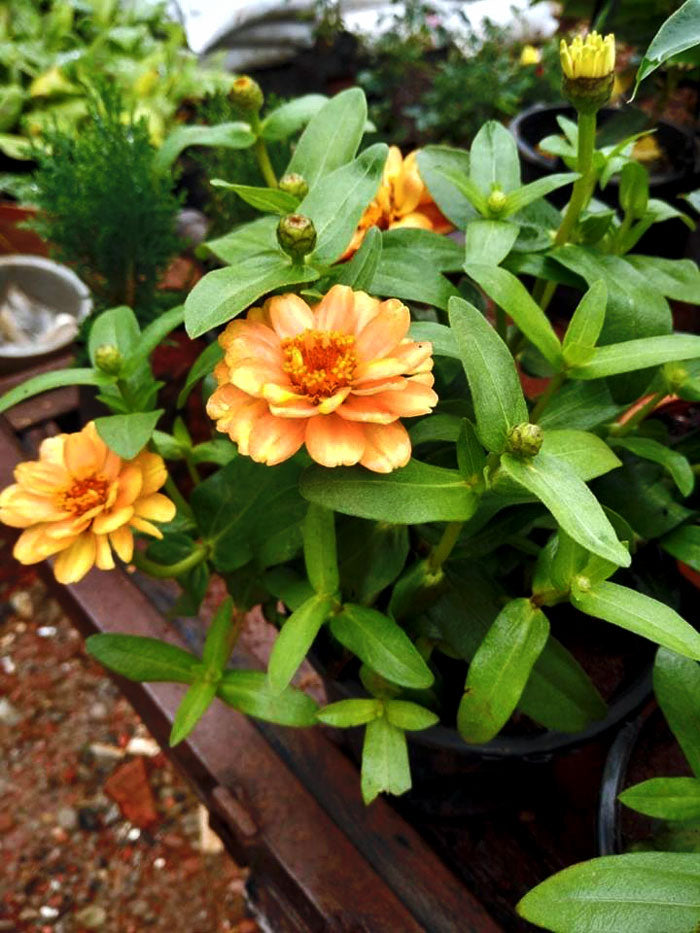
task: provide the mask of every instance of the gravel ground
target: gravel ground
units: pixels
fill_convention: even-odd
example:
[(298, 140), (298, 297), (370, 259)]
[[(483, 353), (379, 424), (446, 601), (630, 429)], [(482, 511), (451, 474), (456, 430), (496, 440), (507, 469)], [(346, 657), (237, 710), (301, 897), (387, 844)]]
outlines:
[(85, 655), (80, 637), (29, 569), (18, 580), (16, 564), (0, 574), (0, 931), (37, 931), (55, 933), (168, 931), (174, 933), (255, 933), (259, 927), (247, 916), (244, 895), (246, 873), (232, 862), (206, 824), (206, 813), (150, 737), (147, 730), (98, 665)]

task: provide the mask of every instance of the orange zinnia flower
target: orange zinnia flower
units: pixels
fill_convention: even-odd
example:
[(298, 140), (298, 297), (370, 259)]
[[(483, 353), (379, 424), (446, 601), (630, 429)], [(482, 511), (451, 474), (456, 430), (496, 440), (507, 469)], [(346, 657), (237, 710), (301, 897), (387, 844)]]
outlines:
[(16, 483), (0, 492), (0, 521), (10, 526), (25, 529), (16, 542), (13, 554), (20, 563), (33, 564), (58, 553), (53, 570), (57, 581), (68, 584), (80, 579), (95, 565), (104, 571), (114, 567), (113, 550), (126, 563), (133, 555), (133, 529), (161, 538), (162, 533), (150, 520), (166, 522), (175, 518), (175, 506), (168, 498), (157, 492), (167, 479), (167, 473), (161, 456), (143, 450), (134, 460), (124, 461), (105, 445), (91, 421), (80, 432), (47, 438), (41, 444), (38, 461), (19, 463), (15, 470)]
[(348, 259), (359, 247), (368, 229), (375, 226), (385, 230), (401, 227), (423, 228), (441, 234), (450, 232), (453, 228), (434, 202), (418, 171), (416, 150), (403, 158), (398, 147), (391, 145), (379, 189), (375, 198), (366, 209), (350, 244), (343, 257)]
[(290, 458), (304, 443), (311, 457), (325, 467), (360, 464), (376, 472), (389, 472), (408, 463), (411, 453), (410, 439), (399, 418), (428, 414), (438, 399), (432, 388), (432, 344), (415, 342), (406, 337), (410, 323), (409, 310), (397, 299), (382, 301), (336, 284), (314, 309), (293, 293), (270, 298), (263, 307), (250, 310), (245, 320), (233, 320), (219, 339), (226, 354), (214, 371), (219, 387), (208, 401), (207, 412), (217, 423), (217, 430), (229, 434), (241, 453), (270, 466)]

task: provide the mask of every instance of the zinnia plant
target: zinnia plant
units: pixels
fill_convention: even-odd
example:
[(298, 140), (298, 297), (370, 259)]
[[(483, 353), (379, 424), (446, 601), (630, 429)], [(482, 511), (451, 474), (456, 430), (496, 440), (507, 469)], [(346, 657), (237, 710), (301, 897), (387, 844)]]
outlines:
[[(54, 569), (65, 583), (112, 563), (112, 553), (155, 576), (175, 578), (183, 589), (179, 610), (196, 615), (214, 572), (229, 591), (205, 637), (202, 658), (126, 635), (93, 637), (88, 647), (106, 666), (139, 680), (169, 678), (189, 685), (170, 738), (180, 742), (216, 696), (246, 713), (283, 724), (363, 727), (362, 792), (367, 803), (382, 792), (401, 793), (411, 787), (407, 735), (443, 723), (473, 747), (488, 746), (515, 716), (531, 719), (531, 728), (573, 734), (596, 726), (609, 711), (594, 678), (567, 645), (571, 619), (585, 617), (593, 639), (605, 639), (606, 623), (627, 631), (633, 658), (646, 640), (694, 662), (700, 659), (700, 634), (672, 605), (648, 595), (675, 557), (697, 567), (697, 435), (670, 430), (659, 408), (669, 396), (680, 402), (700, 399), (700, 336), (674, 331), (668, 298), (700, 302), (700, 271), (690, 260), (659, 259), (634, 250), (648, 227), (680, 212), (649, 196), (647, 173), (629, 158), (633, 141), (597, 150), (595, 113), (602, 91), (587, 84), (571, 95), (581, 114), (559, 145), (572, 170), (523, 185), (515, 141), (501, 124), (487, 123), (469, 151), (433, 146), (405, 157), (381, 143), (360, 150), (367, 114), (363, 92), (352, 88), (314, 107), (281, 182), (266, 168), (267, 187), (217, 182), (258, 209), (260, 216), (205, 245), (213, 266), (185, 301), (141, 331), (129, 308), (113, 308), (93, 320), (88, 343), (91, 366), (37, 377), (0, 399), (2, 411), (34, 393), (71, 382), (94, 385), (109, 412), (76, 435), (46, 441), (38, 462), (22, 465), (2, 500), (1, 520), (24, 529), (16, 554), (32, 561), (60, 552)], [(148, 364), (151, 351), (183, 321), (189, 336), (210, 338), (179, 391), (178, 412), (199, 385), (218, 436), (194, 443), (181, 415), (158, 407), (159, 389)], [(259, 604), (279, 631), (265, 672), (227, 669), (244, 613)], [(562, 50), (566, 82), (608, 81), (612, 42), (595, 38)], [(292, 684), (308, 655), (320, 669), (342, 671), (335, 685), (341, 698), (322, 707)], [(262, 171), (272, 124), (258, 119), (261, 100), (256, 94), (250, 125)], [(598, 181), (620, 175), (619, 208), (602, 211), (593, 198)], [(563, 212), (545, 198), (557, 188), (569, 193)], [(159, 538), (132, 552), (132, 531)], [(174, 465), (167, 482), (161, 457)], [(567, 305), (560, 283), (577, 297)]]

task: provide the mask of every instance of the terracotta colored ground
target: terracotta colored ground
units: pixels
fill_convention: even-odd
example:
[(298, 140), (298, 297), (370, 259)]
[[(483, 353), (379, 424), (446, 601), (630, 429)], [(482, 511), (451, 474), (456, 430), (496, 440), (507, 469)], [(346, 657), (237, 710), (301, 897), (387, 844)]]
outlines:
[(155, 745), (137, 716), (98, 666), (85, 655), (80, 637), (30, 572), (21, 581), (0, 579), (0, 890), (0, 931), (37, 931), (55, 933), (167, 931), (171, 933), (255, 933), (257, 926), (247, 915), (243, 896), (245, 875), (222, 850), (219, 841), (207, 830), (199, 802)]

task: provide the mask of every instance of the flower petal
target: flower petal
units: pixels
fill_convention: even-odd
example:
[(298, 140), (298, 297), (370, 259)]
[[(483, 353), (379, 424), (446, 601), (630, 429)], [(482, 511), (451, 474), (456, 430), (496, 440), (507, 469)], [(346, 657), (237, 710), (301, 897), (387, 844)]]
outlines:
[(356, 350), (358, 357), (361, 361), (368, 361), (388, 355), (397, 347), (405, 336), (410, 325), (410, 315), (407, 307), (397, 299), (390, 299), (381, 304), (379, 313), (364, 327), (357, 337)]
[(368, 469), (380, 473), (388, 473), (407, 464), (411, 456), (411, 445), (408, 433), (401, 422), (396, 421), (388, 425), (366, 424), (364, 428), (366, 445), (360, 463)]
[(98, 450), (91, 437), (84, 431), (67, 435), (65, 439), (64, 454), (65, 463), (72, 476), (79, 480), (88, 478), (96, 474), (100, 465), (104, 462), (105, 454), (103, 450)]
[(275, 331), (281, 339), (296, 336), (306, 330), (314, 328), (314, 316), (307, 303), (298, 296), (291, 294), (272, 297), (266, 304), (272, 325)]
[(25, 565), (36, 563), (70, 546), (76, 538), (58, 540), (47, 537), (46, 532), (47, 525), (37, 525), (24, 531), (17, 540), (13, 549), (13, 555), (16, 560)]
[(118, 477), (118, 492), (115, 500), (113, 504), (113, 509), (118, 509), (132, 505), (141, 493), (144, 478), (142, 470), (138, 464), (131, 462), (124, 465)]
[(372, 402), (384, 406), (395, 418), (412, 417), (429, 414), (438, 401), (438, 397), (433, 389), (418, 382), (407, 380), (406, 386), (400, 391), (390, 390), (372, 397)]
[(125, 506), (121, 508), (116, 508), (108, 512), (104, 512), (96, 517), (93, 521), (92, 526), (92, 531), (96, 534), (107, 534), (128, 523), (134, 514), (134, 510), (133, 506)]
[(58, 582), (65, 584), (75, 583), (84, 577), (94, 565), (96, 556), (96, 537), (91, 533), (83, 533), (68, 548), (60, 553), (56, 559), (54, 566), (54, 575)]
[(65, 440), (67, 435), (63, 434), (46, 438), (41, 443), (39, 450), (39, 457), (41, 461), (48, 463), (52, 463), (64, 466), (64, 452)]
[(352, 395), (348, 398), (338, 410), (338, 415), (345, 420), (357, 422), (370, 422), (384, 424), (396, 420), (397, 416), (379, 401), (380, 396), (360, 397)]
[(143, 533), (148, 534), (158, 539), (162, 539), (163, 535), (159, 528), (158, 528), (150, 522), (137, 516), (133, 516), (130, 522), (130, 526)]
[(134, 514), (150, 520), (162, 522), (169, 522), (174, 519), (176, 512), (176, 508), (173, 502), (165, 496), (159, 493), (154, 493), (148, 496), (140, 498), (134, 505)]
[(363, 427), (358, 424), (344, 420), (335, 413), (329, 415), (313, 418), (306, 422), (306, 433), (305, 440), (307, 449), (313, 460), (328, 468), (343, 465), (352, 465), (358, 462), (364, 453), (365, 443)]
[(265, 362), (251, 359), (243, 363), (238, 364), (235, 368), (231, 370), (230, 378), (233, 385), (247, 394), (258, 398), (262, 397), (265, 384), (291, 385), (287, 376), (281, 368), (272, 366)]
[(300, 419), (281, 418), (268, 414), (257, 420), (251, 433), (248, 448), (249, 456), (257, 462), (261, 462), (271, 466), (286, 460), (293, 456), (300, 448), (304, 442), (306, 423)]
[(133, 555), (134, 541), (132, 530), (127, 526), (123, 526), (109, 534), (109, 540), (112, 547), (117, 555), (123, 562), (128, 563), (132, 560)]
[(69, 486), (72, 482), (71, 476), (67, 469), (62, 464), (40, 461), (31, 461), (18, 463), (13, 474), (18, 483), (34, 494), (53, 495), (63, 487)]
[(334, 331), (343, 334), (355, 334), (355, 294), (350, 287), (338, 284), (331, 288), (314, 310), (315, 320), (314, 328), (325, 331)]
[(139, 466), (142, 473), (142, 483), (140, 493), (142, 496), (146, 496), (160, 489), (166, 482), (168, 475), (163, 459), (157, 454), (144, 450), (131, 462)]
[(108, 537), (104, 535), (95, 535), (96, 549), (96, 553), (95, 562), (98, 569), (105, 570), (110, 570), (115, 567), (115, 563), (109, 543)]

